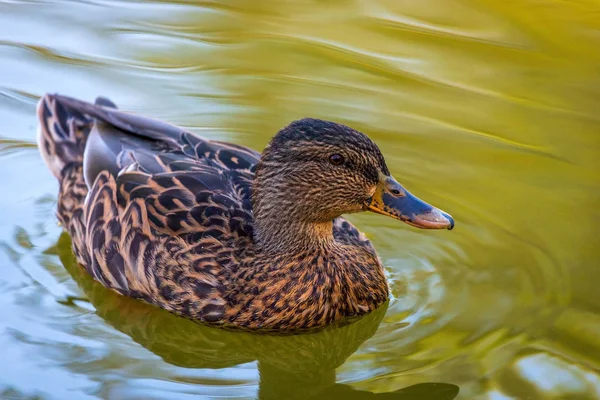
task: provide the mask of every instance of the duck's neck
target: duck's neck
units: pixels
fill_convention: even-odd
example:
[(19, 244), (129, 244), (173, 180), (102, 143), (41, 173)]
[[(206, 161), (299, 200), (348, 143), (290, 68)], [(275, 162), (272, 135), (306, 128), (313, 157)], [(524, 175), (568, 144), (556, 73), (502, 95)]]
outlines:
[(255, 241), (260, 251), (270, 255), (291, 254), (309, 253), (326, 251), (335, 245), (335, 241), (333, 235), (333, 221), (315, 223), (300, 221), (294, 219), (282, 213), (280, 214), (271, 216), (259, 216), (255, 221), (255, 228), (254, 235)]
[(297, 171), (285, 171), (285, 164), (273, 159), (269, 146), (264, 152), (256, 172), (252, 187), (252, 204), (254, 223), (254, 239), (257, 246), (260, 251), (270, 256), (275, 255), (304, 254), (327, 250), (336, 244), (333, 235), (333, 219), (337, 216), (332, 214), (328, 215), (321, 208), (316, 206), (314, 196), (310, 194), (315, 189), (305, 186), (305, 177)]

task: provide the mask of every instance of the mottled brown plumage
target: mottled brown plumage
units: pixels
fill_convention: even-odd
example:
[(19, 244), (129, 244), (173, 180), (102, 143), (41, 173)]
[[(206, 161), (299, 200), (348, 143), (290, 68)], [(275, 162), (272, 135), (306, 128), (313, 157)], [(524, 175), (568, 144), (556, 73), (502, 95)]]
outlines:
[(100, 98), (93, 104), (58, 95), (45, 95), (37, 105), (40, 123), (39, 146), (44, 160), (59, 181), (58, 217), (71, 236), (76, 258), (97, 281), (119, 293), (142, 300), (181, 315), (214, 324), (238, 326), (253, 329), (292, 330), (323, 326), (346, 317), (365, 314), (387, 301), (388, 289), (381, 263), (369, 241), (340, 215), (369, 209), (387, 214), (421, 227), (452, 228), (450, 217), (417, 200), (391, 178), (379, 149), (367, 136), (341, 124), (311, 119), (296, 121), (278, 133), (262, 154), (234, 144), (207, 140), (171, 125), (119, 111), (110, 101)]

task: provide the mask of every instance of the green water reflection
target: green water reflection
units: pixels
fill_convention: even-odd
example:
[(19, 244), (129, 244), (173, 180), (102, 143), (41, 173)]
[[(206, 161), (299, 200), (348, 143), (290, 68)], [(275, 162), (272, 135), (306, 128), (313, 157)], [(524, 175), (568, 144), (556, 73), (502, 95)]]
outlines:
[[(600, 4), (596, 1), (407, 0), (255, 1), (16, 0), (0, 3), (0, 250), (0, 398), (86, 399), (91, 398), (176, 399), (203, 397), (258, 398), (447, 398), (470, 399), (600, 399), (600, 231), (600, 51)], [(309, 116), (344, 122), (369, 134), (381, 146), (392, 174), (412, 192), (454, 215), (458, 226), (451, 232), (422, 232), (377, 215), (354, 215), (351, 220), (372, 239), (387, 268), (393, 296), (387, 308), (354, 323), (312, 335), (283, 338), (224, 332), (203, 327), (108, 292), (80, 273), (69, 252), (69, 244), (53, 216), (57, 185), (35, 150), (35, 101), (43, 92), (59, 92), (88, 100), (104, 94), (123, 108), (170, 121), (205, 136), (261, 149), (274, 133), (293, 119)]]

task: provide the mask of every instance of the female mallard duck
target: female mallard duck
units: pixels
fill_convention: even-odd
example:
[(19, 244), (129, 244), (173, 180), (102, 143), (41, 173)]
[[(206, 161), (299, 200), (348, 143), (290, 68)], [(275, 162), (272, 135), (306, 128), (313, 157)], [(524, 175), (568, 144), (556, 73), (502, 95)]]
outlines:
[(341, 124), (308, 118), (293, 122), (276, 134), (262, 154), (237, 145), (204, 139), (175, 126), (119, 111), (108, 99), (100, 98), (93, 104), (58, 95), (44, 95), (38, 105), (37, 114), (40, 122), (39, 149), (48, 167), (60, 182), (57, 216), (72, 238), (75, 257), (97, 281), (121, 294), (139, 299), (186, 317), (211, 323), (238, 326), (252, 329), (293, 330), (322, 326), (346, 317), (368, 313), (388, 300), (388, 288), (383, 268), (370, 242), (340, 215), (368, 210), (387, 215), (421, 228), (453, 229), (453, 218), (409, 194), (390, 174), (380, 150), (366, 135)]

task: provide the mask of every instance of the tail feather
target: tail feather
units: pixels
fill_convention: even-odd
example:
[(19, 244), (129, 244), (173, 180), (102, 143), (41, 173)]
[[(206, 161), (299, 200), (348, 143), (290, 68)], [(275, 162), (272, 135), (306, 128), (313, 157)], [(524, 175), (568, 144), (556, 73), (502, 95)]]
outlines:
[[(39, 128), (37, 138), (39, 150), (46, 164), (55, 177), (59, 180), (60, 185), (57, 208), (57, 216), (65, 228), (72, 235), (75, 253), (79, 261), (83, 263), (89, 262), (89, 255), (85, 249), (84, 243), (79, 241), (85, 236), (84, 212), (83, 208), (88, 191), (84, 178), (83, 171), (84, 152), (87, 139), (94, 122), (93, 118), (77, 108), (70, 106), (63, 96), (46, 94), (39, 101), (37, 107), (37, 114), (39, 121)], [(117, 108), (110, 100), (103, 98), (97, 98), (96, 103), (106, 107)]]
[(87, 116), (62, 104), (55, 95), (46, 94), (38, 101), (37, 114), (39, 121), (39, 126), (37, 138), (39, 150), (46, 164), (55, 177), (60, 178), (65, 165), (82, 162), (86, 138), (93, 121)]
[(100, 96), (96, 98), (95, 103), (97, 105), (103, 106), (105, 107), (117, 109), (118, 108), (115, 104), (115, 103), (110, 100), (110, 99)]

